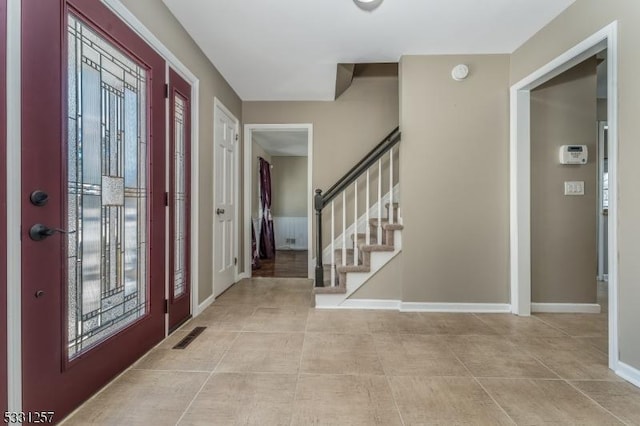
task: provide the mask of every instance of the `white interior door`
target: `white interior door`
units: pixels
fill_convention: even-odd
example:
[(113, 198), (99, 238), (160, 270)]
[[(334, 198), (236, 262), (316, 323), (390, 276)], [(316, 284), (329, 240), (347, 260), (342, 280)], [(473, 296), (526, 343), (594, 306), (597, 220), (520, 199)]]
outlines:
[(236, 209), (235, 196), (237, 188), (236, 178), (237, 174), (236, 166), (237, 144), (237, 120), (226, 111), (220, 105), (216, 105), (214, 117), (214, 162), (215, 166), (214, 211), (215, 216), (214, 223), (214, 293), (216, 297), (234, 283), (235, 277), (236, 253), (236, 235), (235, 228)]

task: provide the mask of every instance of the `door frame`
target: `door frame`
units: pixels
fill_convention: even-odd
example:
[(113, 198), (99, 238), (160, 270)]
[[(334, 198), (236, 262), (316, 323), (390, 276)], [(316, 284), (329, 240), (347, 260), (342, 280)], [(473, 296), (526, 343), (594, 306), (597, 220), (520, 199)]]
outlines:
[[(165, 70), (167, 76), (165, 106), (166, 124), (166, 156), (167, 157), (165, 183), (167, 190), (166, 198), (167, 220), (165, 225), (166, 233), (166, 239), (165, 243), (167, 248), (165, 258), (167, 269), (165, 286), (166, 304), (168, 312), (165, 319), (165, 331), (166, 335), (176, 330), (192, 317), (193, 312), (191, 296), (192, 286), (191, 278), (190, 261), (192, 254), (190, 242), (191, 238), (191, 201), (192, 197), (191, 186), (191, 136), (193, 129), (191, 125), (191, 87), (187, 90), (182, 90), (184, 84), (190, 84), (166, 63)], [(185, 125), (186, 133), (185, 148), (189, 154), (185, 161), (185, 167), (189, 173), (185, 178), (185, 189), (189, 202), (185, 207), (188, 213), (188, 218), (185, 225), (186, 234), (185, 238), (189, 244), (184, 247), (188, 264), (186, 268), (187, 280), (185, 284), (189, 292), (189, 314), (172, 327), (171, 320), (172, 311), (177, 309), (176, 300), (173, 294), (175, 273), (175, 201), (173, 197), (175, 190), (175, 161), (174, 157), (175, 151), (175, 110), (174, 97), (175, 93), (182, 97), (187, 97), (186, 102), (189, 113), (185, 118)], [(186, 299), (187, 295), (180, 295), (177, 299)], [(171, 80), (174, 74), (177, 81)], [(184, 311), (184, 304), (180, 309)], [(187, 303), (185, 300), (178, 303)]]
[[(222, 112), (234, 121), (234, 125), (237, 137), (236, 141), (234, 141), (236, 147), (235, 164), (235, 177), (234, 202), (236, 207), (234, 217), (234, 257), (239, 260), (239, 242), (240, 244), (239, 231), (240, 205), (239, 184), (241, 175), (240, 170), (240, 124), (238, 119), (224, 104), (218, 97), (214, 97), (214, 103), (213, 122), (214, 124), (212, 146), (214, 147), (211, 158), (213, 167), (213, 173), (212, 177), (211, 188), (214, 189), (216, 176), (215, 164), (215, 149), (216, 143), (215, 139), (216, 135), (215, 127), (218, 120), (218, 115)], [(202, 303), (203, 309), (215, 300), (215, 267), (215, 262), (212, 262), (212, 292), (210, 297)], [(212, 222), (212, 254), (216, 253), (215, 252), (216, 237), (215, 232), (215, 219)], [(234, 282), (236, 282), (241, 278), (239, 272), (239, 266), (237, 261), (234, 268)]]
[(608, 59), (608, 83), (609, 161), (609, 222), (608, 226), (609, 268), (609, 368), (617, 372), (619, 364), (618, 343), (618, 245), (617, 241), (618, 213), (617, 193), (618, 183), (618, 91), (617, 87), (618, 65), (618, 22), (615, 21), (605, 27), (513, 85), (510, 89), (510, 261), (511, 309), (513, 313), (522, 316), (529, 316), (531, 312), (531, 228), (530, 209), (531, 205), (530, 176), (531, 161), (530, 154), (530, 91), (555, 77), (600, 51), (607, 49)]
[[(191, 125), (192, 129), (191, 136), (191, 198), (190, 209), (191, 240), (190, 247), (191, 257), (190, 261), (191, 275), (190, 283), (191, 287), (191, 313), (194, 318), (203, 310), (198, 303), (198, 274), (199, 254), (198, 250), (199, 230), (199, 223), (197, 214), (199, 206), (199, 183), (198, 179), (199, 173), (198, 153), (199, 149), (199, 111), (200, 107), (199, 96), (200, 80), (186, 65), (131, 12), (127, 8), (120, 0), (101, 0), (105, 5), (163, 58), (169, 66), (191, 85)], [(168, 74), (165, 83), (169, 83)], [(167, 122), (167, 132), (169, 131)]]
[[(0, 134), (0, 186), (0, 226), (2, 226), (5, 237), (0, 243), (0, 271), (2, 271), (0, 278), (0, 312), (6, 312), (7, 281), (6, 272), (6, 251), (7, 247), (6, 236), (6, 210), (7, 206), (6, 201), (7, 178), (6, 171), (6, 130)], [(6, 73), (7, 21), (7, 5), (5, 1), (0, 4), (0, 28), (2, 28), (0, 35), (0, 69)], [(0, 323), (0, 377), (6, 377), (7, 373), (7, 339), (6, 314), (5, 320)], [(6, 93), (6, 78), (0, 82), (0, 129), (6, 129), (6, 114), (7, 110)], [(0, 385), (0, 411), (7, 411), (7, 404), (8, 400), (7, 391), (7, 383), (5, 379)]]
[(603, 190), (604, 182), (603, 175), (605, 159), (605, 142), (604, 140), (605, 130), (608, 130), (608, 121), (600, 119), (597, 123), (598, 142), (597, 143), (597, 158), (598, 162), (597, 183), (598, 187), (597, 200), (597, 239), (598, 243), (597, 250), (598, 267), (597, 272), (599, 281), (608, 281), (608, 273), (604, 274), (604, 254), (606, 248), (608, 253), (608, 246), (604, 238), (604, 217), (602, 208), (603, 200)]
[(312, 279), (314, 275), (313, 248), (313, 219), (314, 215), (313, 204), (314, 193), (313, 188), (313, 123), (293, 123), (291, 124), (245, 124), (243, 141), (244, 151), (244, 186), (243, 190), (244, 194), (244, 263), (245, 269), (241, 277), (248, 278), (252, 276), (251, 262), (252, 254), (251, 227), (252, 202), (253, 186), (254, 184), (252, 176), (252, 135), (254, 131), (267, 130), (277, 130), (292, 131), (307, 130), (307, 208), (308, 272), (308, 278)]
[[(21, 144), (8, 142), (6, 155), (7, 167), (7, 321), (7, 363), (8, 411), (13, 412), (20, 412), (22, 408), (22, 335), (21, 308), (22, 304), (21, 291), (21, 243), (19, 230), (21, 222)], [(7, 141), (21, 141), (21, 111), (22, 107), (21, 96), (21, 0), (7, 0), (7, 55), (6, 86), (7, 105), (14, 106), (7, 109)]]

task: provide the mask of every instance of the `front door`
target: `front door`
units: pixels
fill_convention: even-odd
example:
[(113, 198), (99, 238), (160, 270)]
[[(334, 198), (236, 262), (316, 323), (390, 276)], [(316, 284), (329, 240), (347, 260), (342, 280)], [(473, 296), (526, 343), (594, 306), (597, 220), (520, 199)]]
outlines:
[(22, 331), (23, 411), (54, 411), (54, 421), (58, 421), (162, 339), (164, 335), (165, 171), (165, 63), (155, 52), (97, 0), (22, 1), (22, 256)]
[(168, 202), (169, 209), (169, 330), (173, 331), (190, 317), (191, 289), (190, 284), (190, 151), (191, 129), (190, 125), (191, 103), (191, 86), (172, 69), (169, 70), (169, 80), (170, 138), (169, 174), (170, 178)]
[(235, 221), (236, 167), (236, 151), (237, 120), (216, 104), (214, 128), (214, 150), (215, 178), (214, 201), (215, 220), (214, 231), (214, 295), (217, 296), (234, 283), (235, 275), (235, 243), (236, 239), (235, 230)]

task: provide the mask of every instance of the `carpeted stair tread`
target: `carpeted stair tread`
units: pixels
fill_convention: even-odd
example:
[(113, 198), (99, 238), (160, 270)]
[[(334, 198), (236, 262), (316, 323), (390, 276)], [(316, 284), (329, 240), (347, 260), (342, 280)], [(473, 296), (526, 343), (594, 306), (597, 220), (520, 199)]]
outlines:
[(360, 250), (364, 252), (391, 252), (395, 250), (394, 246), (390, 245), (369, 245), (363, 244), (359, 246)]
[(403, 225), (395, 223), (396, 224), (387, 224), (383, 226), (383, 229), (387, 231), (403, 230)]
[[(359, 233), (357, 234), (358, 242), (367, 240), (366, 239), (366, 234), (364, 233)], [(372, 244), (376, 244), (377, 242), (377, 238), (374, 234), (376, 233), (372, 232), (370, 235), (370, 243)], [(355, 236), (352, 233), (351, 238), (352, 242)]]
[(370, 266), (362, 265), (350, 265), (342, 266), (344, 265), (340, 265), (336, 267), (336, 271), (339, 273), (360, 272), (370, 272)]

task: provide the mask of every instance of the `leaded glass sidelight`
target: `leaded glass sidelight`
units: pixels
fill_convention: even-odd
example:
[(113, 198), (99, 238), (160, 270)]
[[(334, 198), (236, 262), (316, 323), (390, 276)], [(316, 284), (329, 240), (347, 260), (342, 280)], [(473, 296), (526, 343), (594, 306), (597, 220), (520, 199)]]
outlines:
[(68, 314), (68, 355), (71, 359), (116, 333), (148, 312), (147, 260), (147, 113), (147, 72), (123, 53), (74, 16), (69, 14), (68, 21), (68, 228), (77, 232), (68, 234), (67, 246), (68, 264), (67, 310)]
[(186, 129), (185, 125), (186, 103), (178, 94), (174, 98), (174, 146), (174, 174), (172, 178), (174, 179), (174, 239), (174, 292), (173, 290), (174, 298), (178, 298), (186, 292), (186, 190), (186, 176), (185, 151)]

